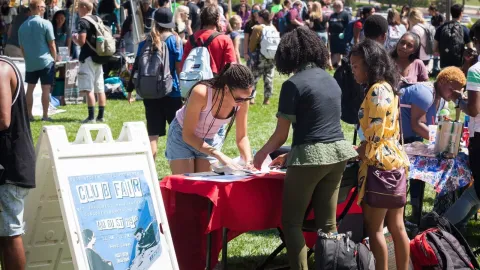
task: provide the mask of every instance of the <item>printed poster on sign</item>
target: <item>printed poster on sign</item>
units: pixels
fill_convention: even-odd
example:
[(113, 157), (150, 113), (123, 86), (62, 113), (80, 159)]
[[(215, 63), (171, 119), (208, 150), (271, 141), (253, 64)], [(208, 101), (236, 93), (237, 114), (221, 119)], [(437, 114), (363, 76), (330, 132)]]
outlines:
[(118, 270), (140, 270), (147, 269), (161, 256), (162, 250), (159, 227), (155, 213), (150, 190), (142, 171), (125, 172), (79, 176), (73, 176), (68, 178), (82, 235), (83, 243), (88, 261), (91, 270), (113, 269)]
[(64, 92), (65, 102), (68, 104), (77, 104), (82, 102), (83, 98), (79, 96), (79, 90), (77, 86), (77, 81), (78, 75), (79, 65), (78, 61), (68, 61), (65, 65), (65, 73)]

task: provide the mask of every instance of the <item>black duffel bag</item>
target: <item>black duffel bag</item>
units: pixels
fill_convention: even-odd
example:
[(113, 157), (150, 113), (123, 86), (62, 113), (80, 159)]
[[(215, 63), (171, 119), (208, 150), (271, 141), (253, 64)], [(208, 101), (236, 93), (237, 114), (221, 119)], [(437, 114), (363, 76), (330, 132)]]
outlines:
[(315, 270), (374, 270), (375, 268), (373, 255), (363, 243), (355, 244), (351, 239), (352, 233), (348, 232), (344, 234), (326, 234), (319, 230), (315, 249)]

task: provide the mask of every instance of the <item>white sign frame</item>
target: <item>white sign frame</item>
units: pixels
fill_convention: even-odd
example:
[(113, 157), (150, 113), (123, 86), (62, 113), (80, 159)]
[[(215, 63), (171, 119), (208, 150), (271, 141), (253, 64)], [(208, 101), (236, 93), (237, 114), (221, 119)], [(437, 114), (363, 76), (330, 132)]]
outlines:
[[(157, 231), (161, 241), (157, 242), (157, 254), (153, 253), (152, 257), (159, 256), (153, 260), (151, 266), (140, 269), (167, 269), (178, 270), (179, 268), (166, 215), (155, 166), (144, 122), (131, 122), (124, 124), (118, 140), (114, 141), (109, 127), (104, 124), (89, 124), (81, 126), (73, 143), (69, 143), (64, 126), (44, 126), (38, 141), (36, 152), (37, 156), (36, 170), (37, 188), (32, 190), (27, 198), (25, 210), (25, 219), (27, 227), (24, 243), (27, 255), (27, 269), (34, 269), (42, 255), (39, 251), (48, 249), (35, 247), (35, 243), (51, 243), (48, 248), (57, 247), (59, 256), (49, 269), (71, 269), (73, 263), (73, 268), (82, 270), (86, 269), (95, 270), (90, 268), (82, 235), (82, 230), (70, 184), (72, 177), (90, 176), (94, 175), (126, 173), (134, 171), (141, 171), (148, 189), (155, 216), (151, 218), (163, 229)], [(28, 212), (40, 210), (46, 194), (50, 188), (50, 194), (54, 194), (56, 189), (57, 197), (65, 231), (53, 230), (43, 233), (36, 231), (42, 220), (40, 214)], [(92, 140), (91, 131), (98, 131), (96, 139)], [(56, 237), (63, 237), (63, 241), (50, 241)], [(66, 252), (71, 254), (71, 262), (65, 260), (68, 256)], [(36, 257), (37, 262), (28, 259)], [(68, 238), (68, 246), (64, 244)], [(131, 265), (131, 269), (139, 269)]]

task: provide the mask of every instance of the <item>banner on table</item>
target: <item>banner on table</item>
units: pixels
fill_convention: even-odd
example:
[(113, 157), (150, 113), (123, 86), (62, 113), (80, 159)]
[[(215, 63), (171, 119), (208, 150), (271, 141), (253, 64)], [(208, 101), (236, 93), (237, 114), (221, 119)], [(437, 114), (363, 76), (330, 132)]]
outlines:
[(78, 78), (79, 61), (68, 61), (65, 65), (65, 79), (64, 94), (65, 102), (68, 104), (77, 104), (82, 102), (83, 100), (84, 99), (79, 96), (79, 91), (77, 82)]
[[(73, 143), (69, 142), (64, 126), (44, 126), (37, 144), (37, 157), (36, 170), (37, 188), (31, 190), (25, 204), (26, 233), (24, 237), (24, 244), (27, 256), (27, 269), (37, 269), (39, 264), (46, 269), (116, 270), (179, 269), (167, 220), (147, 132), (143, 122), (125, 123), (118, 140), (113, 140), (109, 126), (102, 124), (81, 126)], [(97, 134), (94, 139), (91, 134), (92, 130)]]

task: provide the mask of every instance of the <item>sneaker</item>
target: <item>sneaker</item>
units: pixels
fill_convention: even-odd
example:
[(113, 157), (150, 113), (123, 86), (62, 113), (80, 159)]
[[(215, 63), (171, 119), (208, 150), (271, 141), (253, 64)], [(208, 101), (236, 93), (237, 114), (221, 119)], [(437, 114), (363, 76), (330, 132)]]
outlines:
[(98, 123), (105, 123), (105, 119), (103, 118), (97, 118), (96, 121)]
[(84, 120), (80, 122), (83, 124), (94, 124), (96, 123), (95, 119), (91, 119), (87, 118)]
[(250, 102), (251, 105), (255, 104), (255, 99), (251, 99)]
[(52, 121), (54, 120), (49, 117), (45, 118), (42, 118), (41, 121), (48, 122), (54, 122)]

